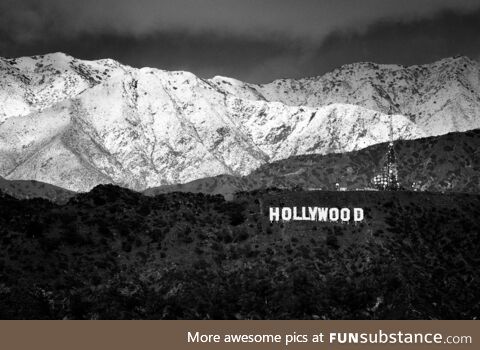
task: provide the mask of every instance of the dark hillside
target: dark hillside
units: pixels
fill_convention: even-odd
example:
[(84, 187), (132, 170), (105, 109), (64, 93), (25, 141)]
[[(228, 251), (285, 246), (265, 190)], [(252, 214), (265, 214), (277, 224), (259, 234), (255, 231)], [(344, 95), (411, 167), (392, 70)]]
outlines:
[(63, 204), (77, 193), (52, 185), (32, 180), (6, 180), (0, 176), (0, 191), (19, 199), (42, 198), (55, 202)]
[[(113, 186), (100, 186), (88, 193), (76, 196), (63, 206), (44, 200), (18, 200), (4, 194), (0, 200), (0, 318), (53, 319), (308, 319), (471, 319), (480, 317), (480, 197), (476, 195), (409, 192), (314, 192), (270, 190), (240, 193), (234, 201), (226, 202), (223, 197), (198, 194), (173, 193), (151, 197)], [(349, 206), (364, 207), (366, 215), (364, 222), (355, 224), (337, 224), (317, 222), (269, 223), (267, 207), (284, 205)]]
[[(145, 191), (146, 195), (152, 195), (174, 191), (191, 192), (199, 192), (211, 194), (222, 194), (231, 199), (236, 191), (248, 191), (270, 187), (314, 189), (333, 190), (337, 182), (351, 190), (371, 187), (371, 179), (379, 170), (387, 150), (387, 144), (378, 144), (358, 151), (339, 154), (297, 156), (264, 165), (246, 177), (220, 176), (198, 180), (185, 184), (156, 188)], [(399, 169), (399, 177), (402, 187), (408, 190), (480, 193), (480, 129), (461, 133), (453, 133), (445, 135), (414, 140), (396, 141), (395, 148)]]

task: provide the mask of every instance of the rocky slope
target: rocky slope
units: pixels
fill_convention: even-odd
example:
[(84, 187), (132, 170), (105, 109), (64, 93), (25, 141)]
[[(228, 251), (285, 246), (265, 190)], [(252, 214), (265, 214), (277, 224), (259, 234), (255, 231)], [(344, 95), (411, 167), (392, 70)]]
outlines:
[(372, 63), (356, 63), (343, 66), (323, 76), (301, 79), (280, 79), (268, 84), (261, 85), (247, 84), (230, 78), (216, 77), (212, 80), (222, 90), (250, 100), (278, 101), (291, 106), (304, 106), (317, 107), (335, 103), (342, 103), (358, 105), (376, 111), (387, 113), (391, 110), (407, 117), (431, 136), (439, 135), (454, 131), (465, 131), (480, 127), (480, 63), (463, 56), (458, 56), (453, 58), (447, 58), (431, 64), (418, 66), (383, 65)]
[[(177, 191), (210, 194), (221, 194), (228, 199), (233, 198), (236, 192), (258, 190), (270, 187), (311, 190), (334, 190), (337, 182), (342, 186), (352, 190), (368, 188), (372, 186), (371, 179), (379, 171), (384, 160), (387, 144), (379, 144), (357, 151), (340, 154), (316, 155), (302, 155), (264, 165), (247, 176), (239, 177), (225, 175), (201, 179), (184, 184), (165, 186), (146, 190), (144, 194), (153, 195)], [(461, 133), (452, 133), (445, 135), (414, 140), (397, 141), (395, 145), (400, 183), (403, 188), (409, 190), (444, 192), (459, 192), (480, 193), (480, 129)]]
[[(477, 112), (480, 104), (478, 63), (464, 59), (448, 59), (424, 68), (406, 68), (365, 64), (347, 66), (323, 77), (295, 81), (287, 79), (262, 86), (223, 83), (223, 78), (201, 79), (188, 72), (171, 72), (148, 68), (136, 69), (111, 60), (83, 61), (59, 53), (50, 55), (0, 60), (0, 175), (7, 179), (38, 180), (76, 191), (86, 191), (100, 183), (113, 183), (138, 190), (156, 186), (182, 183), (209, 176), (224, 174), (245, 175), (267, 163), (297, 155), (338, 153), (356, 150), (387, 141), (389, 137), (389, 118), (385, 113), (389, 104), (396, 106), (393, 126), (395, 138), (414, 139), (446, 132), (480, 127)], [(441, 114), (435, 105), (443, 105)], [(416, 79), (416, 85), (410, 86), (412, 79)]]

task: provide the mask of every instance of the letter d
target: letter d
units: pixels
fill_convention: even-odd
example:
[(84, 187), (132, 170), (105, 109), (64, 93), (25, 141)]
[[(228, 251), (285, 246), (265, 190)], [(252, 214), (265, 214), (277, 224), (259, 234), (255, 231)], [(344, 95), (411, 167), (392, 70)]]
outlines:
[(364, 217), (364, 212), (363, 208), (354, 208), (354, 222), (363, 221)]

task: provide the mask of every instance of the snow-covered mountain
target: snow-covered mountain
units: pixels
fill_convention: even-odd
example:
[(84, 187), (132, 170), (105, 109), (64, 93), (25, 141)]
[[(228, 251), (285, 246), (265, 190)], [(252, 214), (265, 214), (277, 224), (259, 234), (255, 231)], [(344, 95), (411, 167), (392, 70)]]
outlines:
[(292, 106), (302, 106), (319, 107), (334, 103), (352, 104), (388, 114), (390, 110), (407, 117), (432, 137), (454, 131), (465, 131), (480, 128), (480, 63), (463, 56), (444, 59), (429, 65), (416, 66), (382, 65), (371, 63), (356, 63), (343, 66), (323, 76), (301, 79), (280, 79), (268, 84), (260, 85), (249, 84), (230, 78), (216, 77), (211, 80), (223, 91), (251, 100), (277, 101)]
[(149, 68), (135, 69), (112, 60), (82, 61), (60, 53), (49, 55), (0, 60), (0, 175), (6, 178), (42, 181), (76, 191), (86, 191), (100, 183), (114, 183), (138, 190), (168, 184), (181, 183), (219, 174), (245, 175), (265, 163), (302, 154), (325, 154), (356, 150), (389, 140), (389, 118), (385, 113), (390, 105), (394, 107), (393, 125), (395, 138), (411, 139), (480, 127), (480, 70), (478, 64), (465, 58), (448, 59), (423, 67), (380, 66), (371, 64), (350, 65), (318, 78), (278, 81), (265, 85), (253, 85), (226, 78), (202, 79), (188, 72), (172, 72)]

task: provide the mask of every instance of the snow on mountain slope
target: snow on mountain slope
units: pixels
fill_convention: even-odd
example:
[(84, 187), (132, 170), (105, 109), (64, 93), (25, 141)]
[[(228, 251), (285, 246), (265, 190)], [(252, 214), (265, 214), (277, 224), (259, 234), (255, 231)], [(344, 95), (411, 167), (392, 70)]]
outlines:
[[(77, 191), (86, 191), (101, 183), (114, 183), (137, 190), (188, 181), (221, 174), (244, 175), (268, 162), (302, 154), (325, 154), (357, 150), (389, 139), (389, 117), (383, 112), (385, 100), (375, 97), (369, 102), (362, 76), (351, 78), (350, 84), (359, 84), (363, 87), (347, 101), (336, 101), (333, 96), (315, 89), (317, 79), (283, 82), (284, 87), (277, 87), (279, 81), (260, 87), (228, 79), (230, 85), (222, 82), (227, 78), (202, 79), (188, 72), (171, 72), (148, 68), (136, 69), (111, 60), (83, 61), (58, 53), (49, 55), (15, 59), (0, 59), (0, 175), (8, 179), (37, 180)], [(439, 130), (424, 128), (428, 124), (401, 113), (392, 116), (395, 138), (412, 139), (428, 136)], [(464, 104), (461, 98), (456, 104), (459, 110), (468, 111), (477, 105), (472, 97), (472, 107)], [(446, 129), (463, 127), (457, 119)], [(376, 73), (372, 67), (372, 73), (361, 69), (363, 76)], [(280, 94), (290, 89), (291, 98)], [(478, 83), (472, 73), (470, 84)], [(373, 90), (378, 89), (374, 83), (368, 83)], [(457, 117), (464, 122), (463, 114)]]
[(43, 110), (57, 103), (73, 97), (85, 90), (99, 83), (113, 71), (121, 66), (113, 60), (106, 60), (95, 62), (84, 62), (61, 53), (47, 55), (9, 59), (0, 59), (0, 123), (12, 116), (22, 116), (37, 111)]
[(211, 81), (223, 91), (251, 100), (277, 101), (292, 106), (306, 106), (317, 107), (335, 103), (353, 104), (388, 114), (391, 107), (397, 113), (407, 116), (421, 128), (431, 136), (439, 135), (454, 131), (464, 131), (480, 128), (480, 64), (466, 57), (445, 58), (429, 65), (407, 67), (395, 65), (382, 65), (371, 63), (356, 63), (343, 66), (323, 76), (303, 79), (280, 79), (268, 84), (261, 85), (247, 84), (231, 78), (214, 77)]

